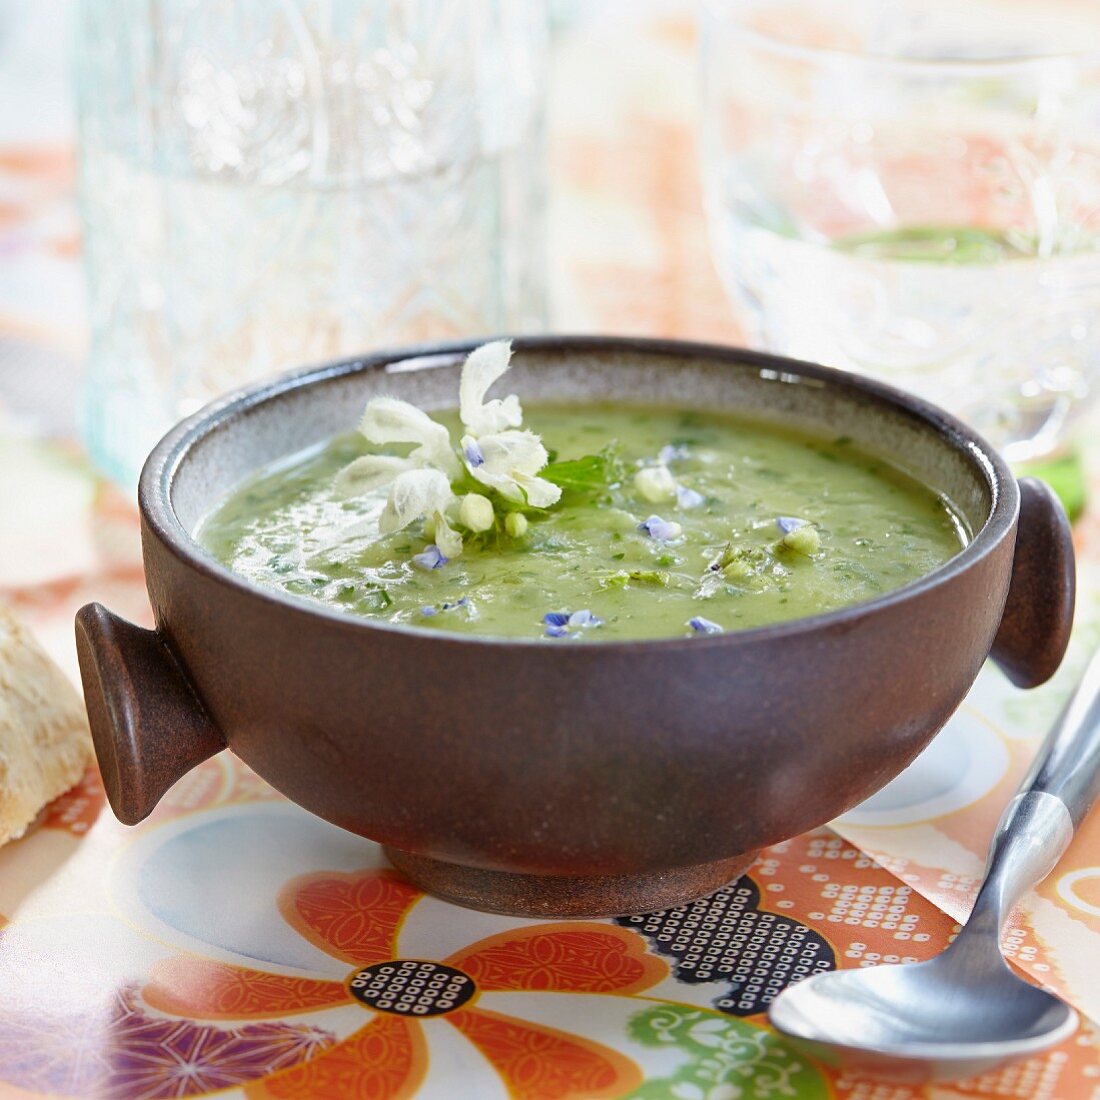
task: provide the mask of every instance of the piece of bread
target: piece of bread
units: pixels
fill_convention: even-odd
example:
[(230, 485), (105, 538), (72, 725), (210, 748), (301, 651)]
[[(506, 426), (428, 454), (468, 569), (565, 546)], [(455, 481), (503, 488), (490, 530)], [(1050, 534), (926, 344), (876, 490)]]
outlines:
[(21, 836), (46, 804), (79, 782), (93, 756), (85, 707), (75, 688), (30, 633), (6, 608), (0, 606), (0, 845)]

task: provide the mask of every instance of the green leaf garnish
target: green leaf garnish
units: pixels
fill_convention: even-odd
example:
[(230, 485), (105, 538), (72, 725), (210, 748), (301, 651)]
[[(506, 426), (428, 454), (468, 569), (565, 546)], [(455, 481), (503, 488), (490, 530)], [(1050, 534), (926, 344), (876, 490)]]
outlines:
[(393, 602), (392, 598), (385, 588), (377, 584), (368, 582), (363, 584), (344, 583), (340, 585), (337, 595), (338, 599), (343, 602), (359, 602), (362, 607), (375, 611), (381, 611), (390, 607)]
[(667, 572), (656, 570), (620, 570), (609, 574), (600, 581), (600, 586), (607, 589), (624, 588), (631, 584), (661, 587), (668, 587), (670, 580), (670, 576)]
[(619, 455), (619, 445), (613, 441), (597, 453), (574, 459), (551, 462), (540, 471), (541, 477), (561, 487), (563, 494), (574, 496), (590, 496), (605, 492), (622, 481), (625, 474), (625, 465)]

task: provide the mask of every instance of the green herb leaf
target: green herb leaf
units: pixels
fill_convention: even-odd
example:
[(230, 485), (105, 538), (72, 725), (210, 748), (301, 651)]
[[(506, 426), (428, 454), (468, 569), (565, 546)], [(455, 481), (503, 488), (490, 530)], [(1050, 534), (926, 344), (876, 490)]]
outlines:
[(392, 598), (384, 587), (368, 582), (363, 584), (345, 583), (340, 586), (337, 596), (342, 602), (359, 602), (363, 607), (373, 611), (382, 611), (390, 607), (393, 602)]
[(655, 570), (620, 570), (609, 574), (600, 581), (601, 587), (610, 589), (619, 588), (624, 588), (631, 584), (661, 587), (668, 587), (671, 578), (667, 572)]
[(560, 486), (565, 494), (576, 496), (589, 496), (604, 492), (623, 480), (625, 473), (625, 466), (618, 453), (618, 444), (613, 442), (597, 453), (576, 459), (552, 462), (542, 469), (539, 476)]

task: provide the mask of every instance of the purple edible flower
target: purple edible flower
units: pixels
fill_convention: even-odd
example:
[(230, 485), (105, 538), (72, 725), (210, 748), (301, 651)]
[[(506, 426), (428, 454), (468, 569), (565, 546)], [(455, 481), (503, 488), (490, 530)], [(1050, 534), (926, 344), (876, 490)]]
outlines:
[(702, 494), (693, 489), (677, 484), (676, 491), (678, 506), (682, 509), (687, 510), (695, 508), (699, 506), (704, 502), (705, 498)]
[(412, 561), (418, 566), (426, 570), (440, 569), (450, 561), (435, 544), (431, 544), (424, 551), (413, 556)]
[(484, 456), (478, 443), (474, 440), (470, 440), (465, 446), (464, 450), (467, 461), (472, 468), (480, 467), (484, 462)]
[(679, 461), (687, 459), (690, 455), (689, 449), (685, 446), (681, 444), (668, 444), (661, 448), (658, 457), (660, 464), (667, 465), (675, 461)]
[(582, 609), (574, 612), (563, 611), (546, 613), (543, 617), (543, 621), (546, 625), (545, 635), (552, 637), (561, 637), (568, 634), (570, 628), (583, 628), (602, 626), (603, 621), (587, 609)]
[(638, 525), (638, 530), (659, 541), (667, 541), (679, 537), (682, 532), (681, 526), (673, 521), (666, 521), (656, 515), (651, 515), (642, 523)]
[(447, 610), (464, 607), (469, 603), (468, 597), (464, 596), (454, 603), (445, 602), (442, 606), (442, 610), (446, 611)]
[(425, 605), (420, 608), (420, 615), (427, 617), (433, 616), (438, 613), (437, 608), (431, 605)]
[(806, 525), (806, 521), (795, 517), (780, 516), (776, 518), (776, 524), (780, 532), (785, 535), (801, 527)]
[(603, 621), (587, 609), (581, 609), (571, 614), (568, 618), (568, 626), (575, 627), (594, 627), (602, 625)]
[(688, 625), (697, 633), (709, 635), (724, 633), (723, 629), (720, 625), (700, 616), (689, 619)]

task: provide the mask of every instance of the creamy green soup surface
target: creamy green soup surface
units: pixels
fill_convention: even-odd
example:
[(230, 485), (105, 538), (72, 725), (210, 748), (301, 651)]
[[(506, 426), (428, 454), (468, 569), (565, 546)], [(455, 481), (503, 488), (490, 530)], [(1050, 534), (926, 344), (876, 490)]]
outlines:
[[(951, 504), (889, 464), (857, 449), (845, 438), (814, 437), (768, 423), (702, 411), (651, 406), (533, 404), (525, 410), (526, 427), (540, 434), (553, 460), (542, 474), (564, 486), (561, 502), (544, 511), (525, 509), (526, 529), (518, 538), (499, 528), (467, 539), (460, 555), (443, 563), (424, 557), (432, 533), (419, 524), (386, 536), (377, 531), (385, 491), (345, 499), (334, 490), (334, 476), (354, 458), (375, 450), (358, 434), (349, 434), (260, 471), (218, 505), (201, 526), (197, 538), (217, 559), (255, 583), (353, 615), (447, 632), (542, 640), (554, 644), (700, 635), (755, 627), (819, 613), (873, 598), (921, 577), (960, 551), (969, 535)], [(454, 414), (432, 414), (450, 428), (458, 423)]]

